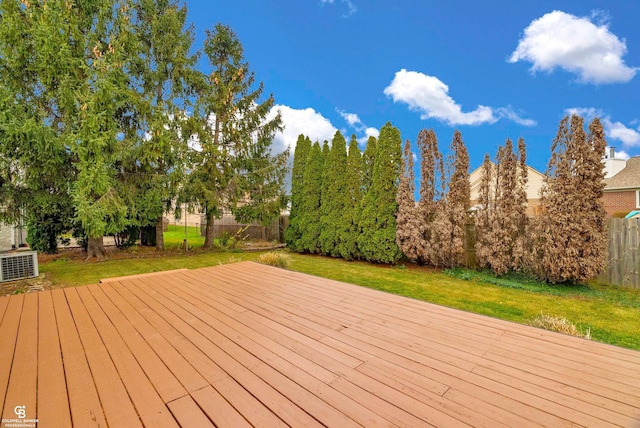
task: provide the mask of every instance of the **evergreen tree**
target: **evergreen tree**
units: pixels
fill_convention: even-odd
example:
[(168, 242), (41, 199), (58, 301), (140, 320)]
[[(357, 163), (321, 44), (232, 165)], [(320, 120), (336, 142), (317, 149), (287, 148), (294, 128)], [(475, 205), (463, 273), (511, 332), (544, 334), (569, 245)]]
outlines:
[(377, 143), (373, 167), (371, 184), (364, 198), (364, 203), (361, 215), (360, 227), (362, 232), (358, 240), (358, 245), (365, 259), (376, 262), (387, 263), (392, 263), (400, 259), (401, 253), (396, 243), (396, 222), (397, 206), (396, 197), (401, 169), (402, 140), (398, 129), (387, 123), (381, 130)]
[(415, 180), (413, 156), (411, 149), (411, 143), (408, 139), (405, 144), (402, 162), (402, 171), (396, 200), (398, 205), (396, 243), (405, 256), (411, 260), (418, 260), (424, 245), (422, 233), (420, 226), (420, 218), (418, 214), (418, 208), (415, 201)]
[(164, 249), (163, 228), (163, 211), (170, 208), (184, 174), (184, 157), (186, 142), (182, 137), (183, 112), (188, 109), (196, 55), (191, 54), (193, 31), (186, 26), (187, 10), (175, 0), (135, 0), (133, 11), (134, 30), (137, 42), (137, 54), (133, 59), (131, 78), (138, 95), (138, 106), (135, 121), (130, 121), (130, 138), (136, 140), (129, 162), (125, 164), (127, 170), (125, 178), (128, 182), (128, 191), (124, 192), (130, 216), (137, 226), (155, 226), (156, 250)]
[(195, 150), (191, 153), (193, 167), (179, 201), (198, 205), (206, 215), (207, 221), (204, 247), (209, 248), (213, 245), (214, 233), (213, 225), (215, 218), (219, 218), (225, 210), (231, 210), (241, 222), (256, 219), (266, 224), (278, 216), (286, 201), (282, 194), (285, 163), (287, 152), (272, 157), (269, 150), (274, 134), (282, 127), (280, 114), (269, 120), (267, 116), (274, 104), (273, 96), (262, 102), (258, 102), (263, 92), (263, 84), (254, 89), (255, 78), (244, 58), (242, 45), (232, 30), (219, 23), (213, 31), (208, 31), (204, 46), (204, 52), (214, 70), (209, 75), (201, 75), (196, 87), (197, 95), (193, 116), (190, 121), (188, 131), (199, 143), (201, 150)]
[(367, 194), (373, 180), (373, 174), (374, 164), (377, 147), (377, 139), (371, 135), (368, 139), (366, 147), (363, 154), (362, 165), (362, 180), (363, 184), (362, 191), (363, 196)]
[(338, 249), (340, 256), (347, 260), (358, 259), (360, 255), (357, 245), (357, 241), (359, 234), (358, 222), (359, 208), (362, 198), (362, 155), (360, 151), (356, 137), (352, 135), (349, 147), (345, 176), (346, 187), (345, 190), (345, 207), (336, 233), (338, 237)]
[(69, 33), (55, 30), (58, 25), (63, 25), (66, 13), (59, 2), (50, 4), (46, 13), (38, 3), (27, 6), (16, 0), (0, 1), (0, 223), (27, 224), (29, 233), (27, 240), (33, 249), (48, 253), (56, 253), (58, 237), (72, 227), (72, 221), (75, 214), (70, 192), (76, 174), (74, 159), (68, 146), (70, 130), (63, 125), (68, 119), (57, 112), (61, 97), (60, 83), (71, 80), (67, 75), (72, 67), (68, 61), (72, 54), (67, 48)]
[(493, 240), (494, 236), (492, 233), (494, 217), (494, 191), (495, 187), (493, 177), (494, 168), (489, 154), (486, 154), (482, 165), (482, 172), (479, 193), (478, 207), (475, 213), (475, 221), (476, 237), (475, 250), (477, 265), (483, 268), (490, 266), (490, 262), (495, 244)]
[(319, 240), (321, 229), (321, 196), (323, 184), (322, 182), (324, 161), (321, 148), (318, 142), (313, 144), (309, 153), (304, 174), (304, 179), (303, 192), (301, 204), (302, 208), (299, 220), (301, 233), (300, 246), (303, 251), (313, 253), (320, 253), (320, 247)]
[(560, 122), (558, 133), (552, 145), (552, 153), (541, 194), (542, 213), (534, 221), (534, 250), (532, 263), (534, 271), (538, 277), (551, 283), (584, 281), (597, 275), (603, 269), (606, 246), (606, 238), (604, 226), (604, 211), (602, 203), (603, 179), (603, 167), (601, 161), (606, 145), (601, 123), (598, 119), (594, 120), (589, 127), (590, 135), (585, 134), (583, 118), (574, 114), (570, 119), (566, 117)]
[(422, 129), (419, 133), (417, 142), (421, 157), (420, 201), (418, 207), (418, 225), (421, 235), (417, 262), (422, 263), (436, 265), (438, 259), (439, 239), (434, 227), (434, 223), (440, 202), (444, 196), (444, 160), (438, 148), (437, 136), (433, 130)]
[(13, 195), (9, 202), (27, 215), (28, 222), (40, 242), (46, 242), (47, 250), (53, 251), (56, 235), (68, 228), (72, 222), (79, 224), (88, 237), (88, 257), (103, 257), (102, 236), (107, 233), (117, 233), (127, 225), (126, 208), (118, 182), (118, 167), (131, 148), (132, 141), (123, 134), (123, 123), (130, 119), (136, 99), (130, 85), (130, 73), (136, 46), (129, 14), (130, 0), (114, 0), (80, 5), (61, 1), (39, 2), (23, 2), (8, 0), (0, 3), (1, 26), (0, 35), (0, 87), (6, 145), (14, 149), (11, 155), (24, 178), (6, 190), (24, 189), (23, 196)]
[(517, 233), (512, 252), (513, 258), (512, 265), (512, 269), (516, 271), (524, 271), (526, 267), (529, 244), (529, 219), (527, 214), (528, 198), (527, 194), (528, 172), (528, 168), (526, 164), (526, 148), (524, 138), (518, 138), (518, 160), (516, 190), (514, 194), (515, 201), (514, 206), (514, 222), (517, 226)]
[(607, 236), (606, 213), (603, 202), (604, 188), (604, 173), (602, 158), (607, 146), (604, 128), (599, 118), (595, 118), (589, 125), (585, 149), (577, 153), (583, 158), (577, 162), (583, 165), (579, 175), (581, 183), (580, 189), (582, 197), (580, 211), (583, 215), (580, 242), (579, 272), (582, 279), (594, 278), (604, 271), (606, 267), (607, 245)]
[(436, 265), (447, 267), (455, 267), (464, 264), (466, 227), (467, 215), (470, 203), (469, 162), (469, 156), (459, 131), (456, 130), (450, 149), (452, 154), (448, 161), (448, 170), (451, 171), (449, 180), (448, 191), (444, 199), (440, 201), (434, 224), (434, 230), (439, 242)]
[(346, 142), (340, 131), (337, 130), (332, 140), (331, 148), (326, 155), (325, 164), (324, 192), (322, 198), (322, 203), (321, 232), (319, 237), (321, 250), (323, 254), (334, 256), (339, 256), (338, 247), (340, 243), (338, 232), (339, 225), (344, 215), (345, 208), (347, 204), (346, 200), (347, 196), (346, 192), (347, 188), (346, 177), (345, 173), (347, 165), (347, 161)]
[(311, 140), (307, 137), (301, 134), (298, 138), (294, 154), (291, 182), (291, 206), (288, 226), (285, 235), (287, 246), (294, 251), (301, 252), (303, 249), (300, 242), (302, 231), (300, 227), (300, 219), (303, 215), (302, 207), (304, 187), (304, 174), (309, 153), (311, 149)]
[[(483, 206), (478, 215), (476, 249), (476, 255), (481, 266), (486, 266), (493, 270), (497, 275), (502, 275), (510, 271), (517, 270), (523, 266), (525, 237), (526, 215), (526, 193), (524, 187), (526, 183), (526, 165), (524, 149), (524, 142), (521, 138), (518, 143), (518, 156), (514, 151), (511, 140), (507, 139), (504, 146), (499, 147), (496, 159), (495, 170), (495, 178), (491, 183), (491, 163), (483, 166), (483, 174), (481, 196)], [(490, 191), (493, 197), (488, 197)], [(487, 186), (493, 187), (488, 190)]]

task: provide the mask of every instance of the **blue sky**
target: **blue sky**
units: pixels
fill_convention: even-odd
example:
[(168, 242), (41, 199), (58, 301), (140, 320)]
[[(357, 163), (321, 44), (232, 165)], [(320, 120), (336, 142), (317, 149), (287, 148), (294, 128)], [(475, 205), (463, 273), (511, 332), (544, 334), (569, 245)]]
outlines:
[[(186, 0), (190, 20), (196, 28), (196, 47), (201, 47), (205, 31), (219, 22), (231, 26), (243, 44), (247, 60), (258, 81), (264, 82), (266, 94), (273, 93), (287, 129), (274, 142), (277, 149), (294, 143), (301, 132), (316, 140), (330, 139), (337, 128), (348, 138), (353, 132), (363, 142), (389, 121), (400, 129), (404, 140), (415, 141), (420, 129), (435, 128), (441, 150), (448, 151), (455, 128), (461, 131), (470, 153), (472, 170), (480, 165), (486, 152), (492, 156), (508, 136), (514, 141), (523, 136), (527, 144), (529, 164), (543, 172), (550, 156), (550, 147), (559, 122), (567, 112), (579, 112), (588, 119), (599, 115), (605, 124), (608, 142), (622, 156), (640, 156), (640, 4), (635, 0), (599, 1), (525, 1), (279, 0)], [(208, 71), (204, 61), (200, 69)]]

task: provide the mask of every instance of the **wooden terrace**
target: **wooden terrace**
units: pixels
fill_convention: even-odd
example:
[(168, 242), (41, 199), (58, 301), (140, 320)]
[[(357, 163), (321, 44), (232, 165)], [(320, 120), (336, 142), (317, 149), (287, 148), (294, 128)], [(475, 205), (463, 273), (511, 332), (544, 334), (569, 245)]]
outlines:
[(207, 427), (354, 426), (517, 427), (540, 426), (640, 427), (640, 352), (629, 350), (481, 316), (352, 285), (247, 262), (206, 268), (120, 278), (93, 285), (0, 298), (0, 405), (4, 428), (22, 421), (24, 426), (51, 427)]

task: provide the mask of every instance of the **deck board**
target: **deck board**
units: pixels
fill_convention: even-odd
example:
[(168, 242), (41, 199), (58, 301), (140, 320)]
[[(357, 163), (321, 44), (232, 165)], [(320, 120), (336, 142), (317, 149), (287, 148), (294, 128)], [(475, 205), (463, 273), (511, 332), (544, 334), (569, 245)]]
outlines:
[[(73, 425), (77, 427), (102, 427), (107, 426), (104, 413), (85, 353), (81, 342), (63, 290), (59, 289), (50, 292), (53, 301), (61, 349), (63, 357), (65, 378), (69, 403)], [(43, 419), (49, 416), (41, 415)]]
[(11, 371), (4, 406), (4, 414), (11, 414), (17, 405), (25, 407), (26, 417), (30, 419), (35, 419), (37, 407), (37, 396), (30, 392), (37, 389), (37, 375), (38, 369), (37, 365), (38, 337), (37, 330), (38, 298), (37, 294), (29, 294), (24, 296), (24, 300), (20, 317), (19, 326)]
[(42, 427), (141, 426), (167, 427), (388, 426), (438, 426), (509, 427), (547, 426), (640, 427), (640, 352), (550, 332), (338, 282), (248, 262), (109, 279), (95, 285), (0, 298), (0, 406), (3, 418), (15, 418), (14, 407), (20, 404)]
[(43, 428), (66, 426), (71, 426), (71, 416), (68, 399), (64, 370), (55, 313), (51, 293), (38, 293), (39, 300), (38, 323), (38, 380), (37, 403), (38, 427)]

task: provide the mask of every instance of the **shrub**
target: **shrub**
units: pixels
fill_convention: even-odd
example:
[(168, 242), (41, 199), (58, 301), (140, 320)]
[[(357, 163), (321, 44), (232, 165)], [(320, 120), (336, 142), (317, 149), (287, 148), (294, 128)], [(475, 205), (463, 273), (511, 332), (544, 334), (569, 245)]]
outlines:
[(590, 328), (587, 328), (586, 332), (582, 333), (575, 325), (564, 317), (558, 317), (547, 315), (541, 313), (541, 314), (529, 322), (527, 324), (535, 327), (583, 338), (590, 340), (591, 336)]
[(269, 252), (260, 255), (257, 260), (260, 263), (273, 266), (282, 268), (287, 269), (292, 258), (289, 255), (282, 252)]
[(621, 212), (617, 212), (613, 213), (611, 217), (614, 218), (624, 218), (630, 213), (627, 211), (623, 211)]

